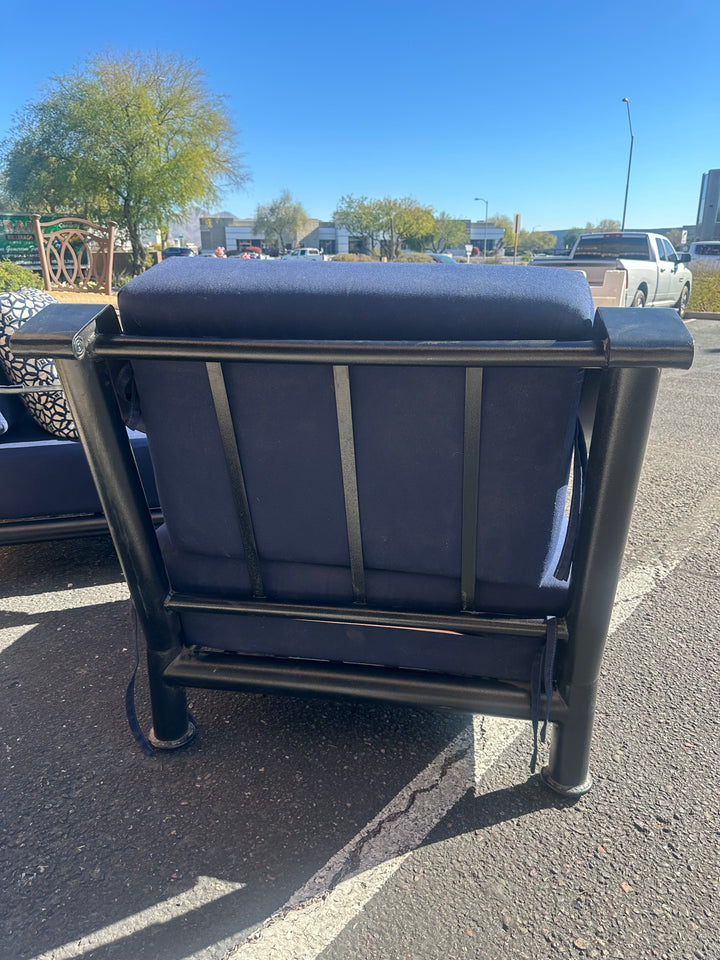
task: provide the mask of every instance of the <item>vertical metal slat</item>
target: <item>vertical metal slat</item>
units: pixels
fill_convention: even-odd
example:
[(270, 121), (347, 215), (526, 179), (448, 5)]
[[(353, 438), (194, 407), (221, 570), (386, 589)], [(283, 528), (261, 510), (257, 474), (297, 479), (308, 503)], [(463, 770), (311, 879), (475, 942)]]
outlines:
[(363, 605), (366, 601), (366, 590), (358, 491), (349, 374), (349, 367), (335, 365), (333, 370), (337, 417), (349, 552), (354, 603)]
[(253, 595), (256, 600), (265, 598), (260, 564), (240, 455), (238, 449), (222, 366), (219, 362), (207, 362), (206, 367), (216, 413), (225, 458), (231, 483), (231, 488)]
[(461, 542), (461, 601), (463, 610), (474, 610), (475, 604), (477, 563), (479, 469), (482, 399), (483, 371), (482, 367), (467, 367), (465, 373), (465, 401), (463, 455), (462, 525)]

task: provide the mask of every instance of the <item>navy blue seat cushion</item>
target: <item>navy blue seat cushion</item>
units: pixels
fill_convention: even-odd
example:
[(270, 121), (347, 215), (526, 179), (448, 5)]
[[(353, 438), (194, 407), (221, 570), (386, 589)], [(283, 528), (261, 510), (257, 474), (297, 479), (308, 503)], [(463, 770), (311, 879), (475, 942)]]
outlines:
[[(436, 265), (241, 262), (170, 262), (154, 268), (121, 290), (120, 310), (125, 331), (147, 335), (322, 339), (498, 339), (585, 340), (591, 337), (593, 308), (587, 283), (577, 274), (497, 267), (444, 270)], [(458, 368), (364, 366), (350, 369), (359, 499), (369, 604), (383, 607), (454, 612), (459, 610), (464, 401), (464, 370)], [(236, 363), (223, 365), (268, 598), (292, 601), (352, 603), (352, 596), (332, 370), (330, 366)], [(565, 505), (581, 373), (575, 369), (489, 368), (484, 372), (480, 461), (476, 608), (487, 612), (541, 617), (566, 612), (568, 584), (553, 577), (565, 530)], [(249, 579), (205, 367), (195, 362), (135, 361), (134, 371), (166, 523), (158, 535), (174, 588), (185, 592), (249, 597)], [(188, 642), (268, 654), (314, 656), (375, 662), (389, 642), (383, 663), (435, 670), (437, 633), (412, 641), (407, 632), (364, 629), (357, 645), (343, 643), (348, 627), (318, 630), (315, 645), (297, 647), (297, 631), (274, 622), (257, 629), (248, 620), (212, 615), (182, 616)], [(444, 650), (457, 649), (456, 672), (479, 672), (484, 646), (475, 637), (444, 641)], [(536, 648), (525, 644), (519, 677), (527, 679), (526, 662)]]
[[(0, 437), (0, 489), (2, 489), (1, 520), (12, 521), (44, 517), (57, 517), (101, 513), (101, 507), (82, 446), (79, 441), (57, 439), (41, 428), (26, 411), (23, 419), (15, 423), (9, 432)], [(157, 508), (158, 498), (146, 436), (130, 430), (131, 443), (150, 505)]]
[(182, 613), (184, 632), (196, 645), (251, 655), (322, 660), (424, 670), (461, 676), (487, 677), (507, 682), (526, 683), (530, 680), (533, 663), (544, 642), (544, 637), (531, 637), (508, 634), (502, 637), (502, 643), (493, 635), (467, 635), (446, 631), (436, 631), (278, 618), (224, 614)]
[[(10, 430), (14, 424), (23, 419), (25, 414), (26, 410), (19, 396), (0, 392), (0, 436)], [(10, 381), (2, 367), (0, 367), (0, 387), (10, 385)]]

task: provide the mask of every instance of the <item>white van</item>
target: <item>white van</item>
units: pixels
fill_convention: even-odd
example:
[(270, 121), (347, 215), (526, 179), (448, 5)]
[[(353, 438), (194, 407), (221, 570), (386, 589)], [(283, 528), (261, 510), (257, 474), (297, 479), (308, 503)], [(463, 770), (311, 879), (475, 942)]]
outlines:
[(714, 241), (700, 241), (692, 242), (689, 247), (689, 252), (691, 257), (691, 261), (689, 265), (692, 268), (694, 264), (701, 266), (707, 266), (720, 269), (720, 240)]

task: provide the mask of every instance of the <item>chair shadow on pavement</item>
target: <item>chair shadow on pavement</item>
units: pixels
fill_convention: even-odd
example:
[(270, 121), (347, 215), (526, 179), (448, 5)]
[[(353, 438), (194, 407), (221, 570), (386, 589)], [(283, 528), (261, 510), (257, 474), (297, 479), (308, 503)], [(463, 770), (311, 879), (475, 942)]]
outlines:
[[(0, 672), (4, 693), (0, 714), (5, 750), (0, 871), (4, 899), (0, 955), (29, 960), (126, 920), (113, 941), (90, 950), (96, 960), (183, 958), (254, 926), (277, 910), (442, 751), (468, 723), (468, 716), (375, 704), (192, 690), (190, 700), (200, 734), (185, 750), (146, 757), (131, 739), (124, 714), (124, 694), (134, 658), (128, 601), (102, 602), (104, 586), (120, 582), (119, 572), (107, 537), (81, 544), (48, 544), (0, 550), (0, 573), (10, 597), (29, 597), (23, 612), (0, 601)], [(219, 896), (169, 920), (133, 921), (142, 912), (192, 891), (199, 877), (213, 878)], [(478, 829), (522, 805), (558, 806), (563, 801), (546, 791), (521, 787), (507, 791), (508, 804), (477, 800)], [(58, 609), (69, 584), (97, 588), (99, 603), (78, 608)], [(54, 590), (59, 593), (55, 608), (33, 613), (32, 597)], [(141, 725), (150, 727), (143, 671), (136, 691)], [(66, 956), (91, 955), (80, 947)], [(77, 550), (76, 567), (67, 566)]]

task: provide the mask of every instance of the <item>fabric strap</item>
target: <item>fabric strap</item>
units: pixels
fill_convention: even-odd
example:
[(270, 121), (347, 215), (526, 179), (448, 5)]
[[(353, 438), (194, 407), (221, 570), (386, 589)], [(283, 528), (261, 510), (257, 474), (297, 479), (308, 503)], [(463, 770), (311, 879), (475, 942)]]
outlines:
[(538, 754), (538, 734), (540, 719), (541, 687), (545, 687), (546, 709), (542, 727), (539, 733), (539, 741), (545, 744), (552, 703), (553, 681), (557, 643), (557, 617), (551, 616), (546, 619), (546, 641), (534, 660), (531, 676), (531, 712), (533, 735), (533, 751), (530, 764), (531, 773), (535, 773)]
[(135, 740), (146, 755), (153, 756), (155, 752), (153, 747), (145, 736), (139, 724), (136, 711), (134, 691), (137, 672), (139, 665), (139, 625), (134, 604), (130, 600), (130, 610), (135, 657), (131, 677), (125, 695), (125, 701), (126, 715), (131, 732)]
[(573, 486), (565, 539), (560, 557), (554, 573), (554, 578), (566, 582), (569, 578), (573, 557), (573, 553), (579, 525), (584, 492), (585, 475), (587, 466), (587, 452), (584, 434), (579, 418), (576, 423), (573, 451)]

